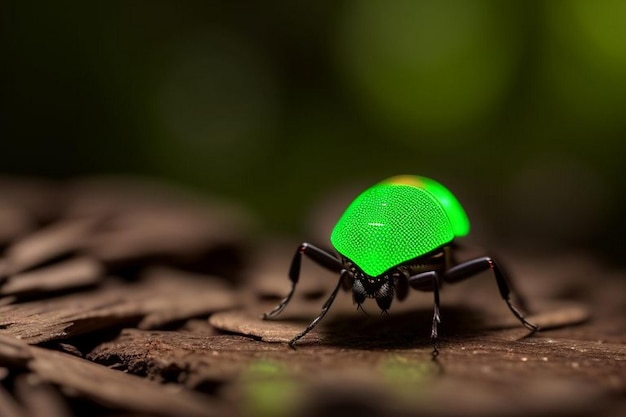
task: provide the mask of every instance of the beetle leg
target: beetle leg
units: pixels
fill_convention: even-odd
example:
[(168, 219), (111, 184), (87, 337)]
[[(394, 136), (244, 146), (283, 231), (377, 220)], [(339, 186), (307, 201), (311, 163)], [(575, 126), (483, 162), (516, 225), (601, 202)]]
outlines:
[(290, 301), (295, 291), (296, 286), (299, 280), (301, 266), (302, 254), (306, 255), (318, 264), (334, 272), (340, 272), (343, 267), (341, 261), (331, 254), (315, 246), (308, 243), (301, 243), (298, 247), (292, 261), (288, 275), (292, 285), (290, 290), (286, 297), (282, 299), (278, 305), (271, 311), (263, 315), (263, 319), (267, 319), (275, 317), (281, 313)]
[(438, 325), (441, 321), (440, 317), (439, 276), (436, 271), (426, 271), (409, 277), (408, 280), (409, 285), (413, 288), (423, 290), (425, 286), (432, 287), (434, 298), (434, 308), (431, 332), (431, 338), (434, 348), (433, 354), (439, 351), (437, 347), (438, 329)]
[(338, 292), (341, 287), (341, 283), (344, 278), (344, 276), (349, 273), (345, 270), (342, 270), (340, 278), (335, 288), (329, 297), (324, 304), (320, 313), (307, 327), (306, 329), (294, 337), (289, 343), (290, 347), (295, 348), (296, 343), (313, 329), (315, 328), (320, 321), (326, 314), (334, 301), (336, 296)]
[[(496, 280), (501, 297), (505, 302), (512, 313), (524, 326), (533, 332), (539, 330), (538, 326), (526, 320), (522, 313), (513, 305), (510, 299), (511, 290), (512, 286), (503, 268), (493, 259), (489, 257), (481, 257), (461, 263), (449, 269), (445, 272), (444, 279), (448, 282), (457, 282), (471, 277), (481, 272), (492, 270)], [(515, 292), (516, 297), (521, 305), (525, 305), (519, 296), (517, 292)]]

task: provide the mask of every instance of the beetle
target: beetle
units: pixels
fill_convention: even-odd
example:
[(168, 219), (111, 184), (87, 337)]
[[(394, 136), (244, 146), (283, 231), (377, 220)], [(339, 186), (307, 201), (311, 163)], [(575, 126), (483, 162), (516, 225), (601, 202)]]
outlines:
[[(534, 332), (538, 330), (538, 326), (528, 321), (511, 301), (512, 287), (504, 268), (493, 257), (485, 256), (459, 263), (454, 262), (455, 238), (467, 235), (471, 226), (464, 209), (456, 197), (445, 186), (430, 178), (413, 175), (400, 175), (385, 180), (365, 190), (349, 205), (332, 230), (330, 241), (337, 254), (326, 251), (309, 243), (300, 243), (292, 260), (288, 275), (291, 282), (291, 290), (274, 309), (263, 315), (264, 320), (274, 318), (282, 312), (291, 300), (299, 280), (302, 254), (322, 266), (339, 274), (338, 282), (316, 318), (288, 343), (292, 347), (316, 326), (329, 310), (340, 288), (351, 289), (354, 302), (359, 309), (367, 298), (374, 299), (384, 314), (388, 311), (394, 298), (401, 300), (406, 298), (409, 288), (422, 291), (431, 291), (434, 296), (434, 309), (430, 337), (437, 352), (438, 326), (440, 322), (440, 299), (439, 294), (442, 284), (461, 281), (491, 269), (496, 281), (500, 295), (512, 313), (525, 327)], [(515, 294), (520, 306), (524, 304), (522, 298)]]

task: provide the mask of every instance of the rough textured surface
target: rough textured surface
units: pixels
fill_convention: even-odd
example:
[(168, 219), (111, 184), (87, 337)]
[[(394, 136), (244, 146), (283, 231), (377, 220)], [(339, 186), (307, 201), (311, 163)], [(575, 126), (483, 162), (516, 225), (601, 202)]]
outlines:
[[(133, 411), (145, 412), (155, 415), (165, 415), (214, 416), (225, 415), (227, 411), (226, 406), (208, 398), (177, 387), (164, 387), (131, 375), (106, 368), (85, 360), (59, 352), (25, 345), (20, 345), (13, 340), (7, 340), (7, 336), (1, 336), (0, 344), (8, 343), (17, 348), (18, 355), (30, 355), (25, 367), (35, 375), (34, 380), (55, 384), (76, 395), (88, 396), (106, 405), (114, 407), (120, 406)], [(28, 388), (28, 383), (18, 382), (16, 389), (21, 396), (25, 395), (24, 390)], [(0, 356), (0, 360), (6, 359)]]
[(134, 324), (141, 328), (150, 328), (197, 316), (206, 315), (213, 311), (237, 306), (236, 295), (223, 284), (209, 279), (189, 278), (183, 273), (164, 270), (149, 270), (144, 279), (135, 283), (111, 283), (96, 289), (50, 299), (45, 302), (33, 301), (0, 307), (0, 334), (8, 334), (30, 343), (38, 343), (86, 334), (123, 325)]
[[(393, 303), (388, 315), (381, 316), (374, 303), (365, 303), (366, 314), (355, 310), (349, 293), (341, 292), (326, 319), (293, 350), (284, 343), (304, 328), (319, 312), (337, 277), (304, 260), (300, 283), (291, 304), (276, 320), (264, 321), (260, 317), (286, 295), (290, 286), (286, 273), (297, 244), (269, 239), (252, 251), (245, 240), (245, 217), (208, 203), (137, 182), (91, 180), (69, 185), (7, 179), (0, 182), (0, 195), (11, 195), (11, 200), (0, 200), (0, 241), (5, 249), (0, 256), (0, 338), (0, 415), (14, 417), (135, 416), (321, 416), (370, 415), (401, 416), (535, 416), (588, 415), (614, 417), (626, 415), (626, 272), (608, 267), (584, 253), (538, 255), (510, 250), (502, 256), (533, 311), (529, 317), (543, 328), (530, 337), (500, 299), (494, 279), (488, 274), (443, 289), (439, 355), (433, 359), (429, 336), (433, 301), (431, 293), (411, 292), (406, 301)], [(46, 210), (29, 207), (34, 202), (45, 205)]]

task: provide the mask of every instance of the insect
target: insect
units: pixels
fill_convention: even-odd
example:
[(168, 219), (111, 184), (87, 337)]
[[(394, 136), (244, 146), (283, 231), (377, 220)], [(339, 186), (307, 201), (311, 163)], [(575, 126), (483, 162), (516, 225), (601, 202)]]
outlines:
[[(316, 318), (289, 342), (291, 348), (318, 324), (331, 307), (340, 288), (351, 289), (354, 302), (359, 309), (366, 299), (373, 298), (384, 313), (389, 309), (394, 297), (402, 301), (408, 294), (409, 288), (422, 291), (431, 291), (434, 296), (434, 309), (431, 332), (431, 339), (437, 352), (438, 326), (440, 322), (440, 289), (443, 283), (455, 283), (489, 270), (493, 273), (501, 296), (514, 316), (526, 327), (534, 333), (539, 327), (528, 321), (510, 300), (512, 288), (505, 271), (495, 259), (486, 256), (459, 263), (454, 262), (455, 238), (469, 234), (470, 224), (464, 209), (457, 199), (445, 186), (434, 180), (421, 176), (403, 175), (390, 178), (375, 185), (361, 193), (348, 207), (339, 219), (329, 238), (337, 254), (328, 252), (306, 242), (299, 245), (293, 258), (288, 275), (291, 282), (291, 289), (285, 298), (272, 310), (264, 315), (264, 319), (274, 318), (280, 314), (291, 300), (299, 280), (302, 255), (306, 256), (322, 266), (339, 274), (338, 282)], [(518, 297), (521, 306), (524, 301)]]

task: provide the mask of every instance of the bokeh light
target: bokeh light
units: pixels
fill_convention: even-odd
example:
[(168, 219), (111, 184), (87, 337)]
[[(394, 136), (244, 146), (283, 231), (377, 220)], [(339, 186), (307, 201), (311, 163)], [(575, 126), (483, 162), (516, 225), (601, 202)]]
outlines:
[(67, 0), (53, 3), (8, 0), (0, 3), (0, 150), (3, 172), (63, 178), (102, 173), (129, 174), (160, 178), (237, 201), (256, 214), (267, 231), (302, 235), (315, 210), (326, 197), (355, 192), (394, 174), (416, 174), (435, 178), (451, 188), (466, 206), (475, 234), (494, 235), (496, 245), (526, 239), (558, 246), (581, 245), (620, 255), (624, 252), (622, 212), (626, 206), (626, 187), (621, 179), (626, 132), (626, 42), (626, 5), (619, 0), (530, 2), (405, 0), (324, 1), (297, 5), (280, 0), (247, 3), (206, 1), (102, 2), (96, 4)]
[(338, 55), (347, 83), (353, 87), (356, 99), (374, 118), (380, 118), (392, 126), (415, 133), (461, 131), (493, 115), (508, 90), (520, 53), (520, 41), (519, 20), (514, 6), (495, 1), (482, 1), (470, 2), (406, 1), (386, 2), (382, 0), (351, 1), (346, 5), (342, 22), (339, 26)]
[(569, 119), (576, 126), (604, 131), (622, 127), (624, 123), (623, 110), (626, 105), (626, 43), (622, 41), (626, 38), (626, 3), (618, 0), (606, 0), (595, 2), (576, 1), (558, 1), (546, 3), (546, 15), (548, 27), (543, 69), (546, 78), (544, 86), (562, 113), (562, 117)]

